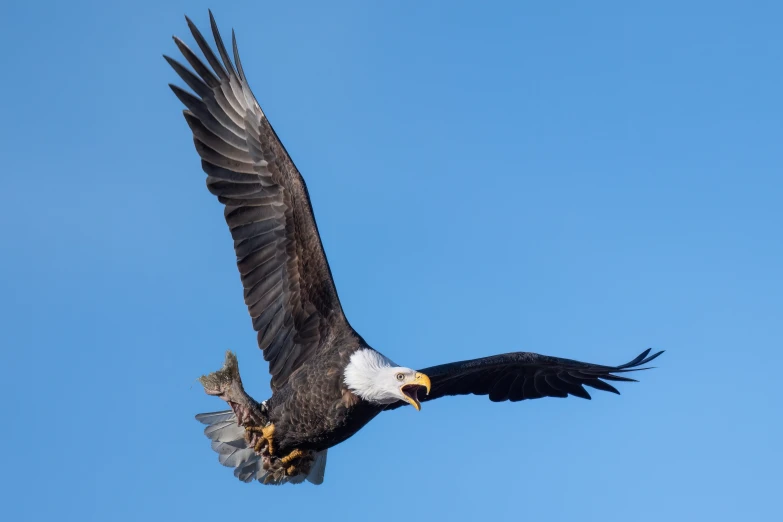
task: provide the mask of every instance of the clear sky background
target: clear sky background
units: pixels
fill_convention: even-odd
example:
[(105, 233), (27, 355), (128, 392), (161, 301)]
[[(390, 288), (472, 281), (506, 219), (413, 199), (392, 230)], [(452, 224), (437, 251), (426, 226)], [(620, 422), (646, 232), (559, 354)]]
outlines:
[[(780, 387), (783, 337), (783, 8), (779, 2), (658, 2), (643, 8), (624, 2), (319, 2), (215, 1), (33, 2), (10, 0), (0, 18), (3, 186), (0, 210), (0, 307), (3, 407), (0, 499), (7, 521), (275, 520), (362, 521), (512, 520), (689, 521), (769, 520), (780, 514), (783, 427)], [(638, 384), (623, 384), (621, 397), (596, 391), (591, 402), (573, 398), (492, 405), (485, 397), (450, 398), (380, 416), (350, 441), (331, 450), (323, 487), (243, 485), (218, 463), (193, 414), (225, 408), (222, 402), (206, 396), (194, 378), (219, 367), (226, 349), (236, 350), (247, 388), (259, 400), (269, 394), (267, 370), (250, 324), (221, 207), (208, 192), (179, 103), (165, 84), (179, 80), (160, 55), (177, 53), (170, 34), (192, 42), (182, 14), (206, 29), (211, 6), (225, 35), (236, 28), (246, 71), (261, 104), (307, 180), (329, 261), (348, 318), (369, 343), (405, 366), (417, 367), (521, 349), (606, 364), (622, 364), (648, 347), (668, 350)], [(484, 451), (474, 450), (476, 438), (490, 441)]]

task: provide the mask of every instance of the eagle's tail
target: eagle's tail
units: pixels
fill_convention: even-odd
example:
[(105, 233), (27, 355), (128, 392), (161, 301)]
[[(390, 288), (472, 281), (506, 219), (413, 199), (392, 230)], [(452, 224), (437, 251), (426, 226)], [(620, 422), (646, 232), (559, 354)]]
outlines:
[(257, 480), (263, 484), (269, 484), (278, 485), (288, 483), (297, 484), (306, 480), (317, 485), (323, 483), (326, 461), (327, 450), (317, 453), (308, 474), (301, 474), (294, 476), (281, 476), (277, 474), (271, 475), (263, 466), (263, 457), (255, 452), (253, 448), (248, 446), (245, 436), (245, 429), (238, 424), (236, 416), (232, 410), (198, 414), (196, 419), (207, 426), (203, 432), (212, 440), (211, 448), (219, 454), (219, 462), (225, 466), (234, 468), (234, 475), (245, 483)]

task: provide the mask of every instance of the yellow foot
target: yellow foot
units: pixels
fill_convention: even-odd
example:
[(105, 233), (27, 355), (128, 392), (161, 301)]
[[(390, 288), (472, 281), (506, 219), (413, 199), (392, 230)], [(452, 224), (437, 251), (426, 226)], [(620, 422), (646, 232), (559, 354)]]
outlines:
[(294, 449), (291, 453), (279, 460), (282, 465), (286, 465), (290, 463), (294, 460), (302, 457), (306, 454), (299, 449)]
[(283, 467), (287, 466), (285, 470), (287, 476), (295, 476), (301, 474), (307, 475), (309, 473), (312, 462), (312, 454), (295, 448), (292, 452), (280, 459), (280, 463)]
[(270, 456), (274, 454), (273, 438), (275, 430), (274, 424), (271, 423), (263, 427), (252, 426), (246, 427), (246, 432), (257, 433), (261, 433), (261, 437), (255, 445), (254, 451), (260, 452), (265, 441), (267, 443), (268, 451)]

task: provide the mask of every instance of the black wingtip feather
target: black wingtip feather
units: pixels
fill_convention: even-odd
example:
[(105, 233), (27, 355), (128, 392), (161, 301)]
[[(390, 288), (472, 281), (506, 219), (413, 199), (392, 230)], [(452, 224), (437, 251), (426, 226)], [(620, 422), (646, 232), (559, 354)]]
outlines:
[(211, 27), (217, 48), (226, 70), (231, 76), (237, 77), (237, 74), (227, 52), (218, 28), (218, 27), (215, 19), (210, 9), (209, 14)]
[(620, 395), (619, 391), (611, 385), (599, 379), (594, 379), (583, 382), (584, 385), (592, 387), (596, 389), (613, 393)]
[(168, 85), (180, 101), (187, 107), (192, 109), (194, 105), (203, 104), (203, 102), (192, 94), (178, 86), (174, 84), (169, 83)]
[(235, 65), (240, 79), (243, 83), (247, 83), (247, 82), (239, 55), (237, 42), (235, 32), (232, 28), (232, 47), (234, 58)]
[(648, 363), (655, 359), (663, 353), (664, 353), (664, 349), (648, 357), (648, 355), (652, 348), (648, 348), (635, 358), (631, 361), (620, 366), (616, 367), (616, 371), (627, 371), (630, 369), (636, 369), (640, 366)]
[(163, 56), (169, 64), (180, 77), (195, 93), (204, 98), (208, 97), (211, 93), (211, 89), (202, 79), (195, 75), (182, 64), (176, 60), (166, 55)]
[(632, 378), (610, 374), (606, 374), (601, 376), (602, 379), (621, 382), (640, 382), (637, 380)]
[(214, 71), (221, 80), (228, 80), (228, 75), (214, 53), (204, 37), (196, 25), (186, 16), (188, 26), (198, 46)]
[(586, 400), (592, 400), (592, 397), (587, 390), (585, 390), (583, 386), (579, 385), (578, 386), (574, 386), (568, 390), (569, 397), (571, 396)]
[(176, 36), (172, 37), (179, 50), (205, 83), (212, 88), (219, 87), (220, 83), (213, 73), (200, 59), (181, 39)]
[(645, 358), (650, 351), (650, 348), (648, 348), (631, 361), (620, 366), (617, 368), (625, 368), (638, 366)]

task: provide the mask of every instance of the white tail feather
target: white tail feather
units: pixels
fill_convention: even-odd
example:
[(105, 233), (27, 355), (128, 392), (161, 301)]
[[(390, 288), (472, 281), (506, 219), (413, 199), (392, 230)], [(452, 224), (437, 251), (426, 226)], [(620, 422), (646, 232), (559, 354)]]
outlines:
[(287, 483), (298, 484), (306, 480), (317, 485), (323, 483), (325, 471), (327, 450), (317, 453), (309, 473), (273, 480), (265, 481), (267, 474), (263, 467), (261, 458), (252, 448), (248, 447), (244, 437), (245, 429), (238, 425), (236, 417), (230, 409), (226, 411), (198, 414), (195, 419), (207, 426), (204, 431), (205, 435), (212, 440), (211, 448), (219, 454), (219, 461), (222, 465), (235, 468), (233, 473), (239, 480), (248, 483), (256, 479), (263, 484), (281, 485)]
[(327, 450), (316, 453), (315, 458), (309, 473), (306, 478), (308, 481), (315, 485), (319, 485), (323, 483), (327, 458)]

